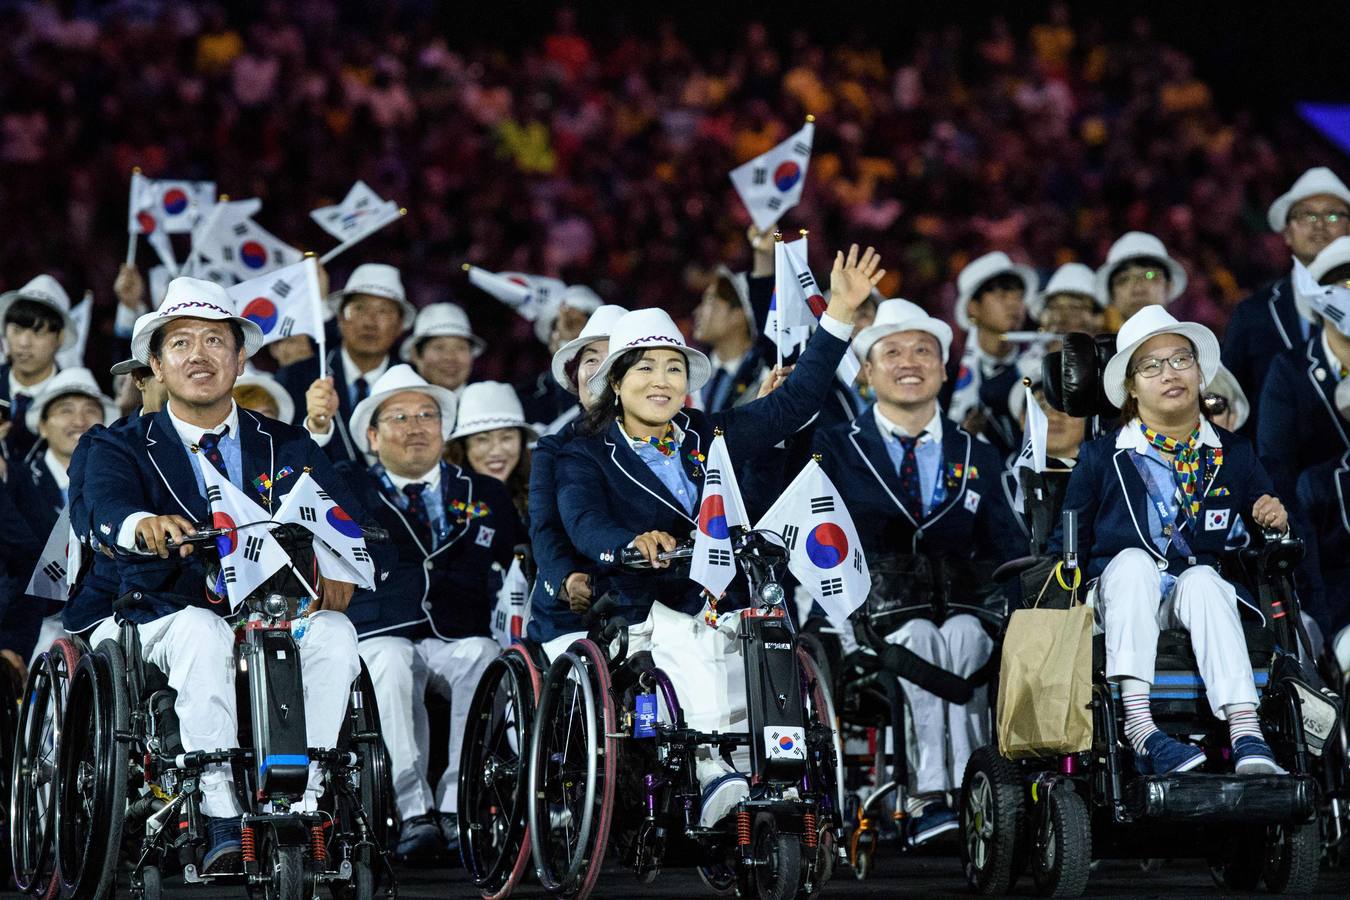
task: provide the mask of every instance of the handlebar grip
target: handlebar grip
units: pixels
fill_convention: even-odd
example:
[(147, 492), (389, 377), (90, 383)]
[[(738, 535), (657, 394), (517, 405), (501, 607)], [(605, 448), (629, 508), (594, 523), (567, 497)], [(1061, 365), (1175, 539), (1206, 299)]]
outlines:
[(382, 527), (374, 526), (362, 527), (362, 535), (365, 540), (377, 542), (384, 542), (389, 540), (389, 531)]
[(620, 563), (625, 566), (634, 567), (645, 567), (650, 565), (640, 551), (635, 547), (625, 547), (620, 554)]

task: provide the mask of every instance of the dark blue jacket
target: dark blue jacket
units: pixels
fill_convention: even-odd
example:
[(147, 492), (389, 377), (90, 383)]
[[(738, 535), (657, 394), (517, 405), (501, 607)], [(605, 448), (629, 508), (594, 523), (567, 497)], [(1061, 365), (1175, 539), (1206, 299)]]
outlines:
[(532, 640), (544, 642), (564, 634), (586, 630), (581, 619), (558, 594), (568, 576), (574, 572), (594, 573), (595, 565), (580, 554), (572, 544), (558, 507), (557, 459), (564, 447), (577, 436), (577, 424), (574, 420), (559, 433), (541, 437), (532, 452), (529, 501), (530, 517), (530, 540), (537, 572), (531, 595), (530, 618), (527, 633)]
[(1293, 351), (1282, 353), (1271, 363), (1261, 395), (1262, 416), (1257, 429), (1257, 449), (1280, 497), (1294, 499), (1298, 474), (1316, 465), (1334, 458), (1350, 448), (1350, 426), (1338, 414), (1335, 403), (1337, 360), (1328, 361), (1322, 348), (1322, 338), (1319, 332)]
[[(1143, 549), (1175, 576), (1194, 565), (1208, 565), (1217, 568), (1226, 548), (1229, 531), (1238, 517), (1243, 518), (1250, 534), (1261, 530), (1250, 518), (1254, 502), (1264, 494), (1278, 495), (1248, 439), (1215, 427), (1223, 448), (1222, 464), (1206, 471), (1198, 522), (1212, 522), (1216, 527), (1201, 526), (1197, 532), (1188, 528), (1185, 535), (1193, 556), (1184, 557), (1172, 542), (1163, 556), (1150, 538), (1149, 511), (1151, 503), (1145, 484), (1130, 456), (1132, 450), (1116, 447), (1120, 428), (1083, 445), (1067, 489), (1063, 508), (1078, 510), (1078, 542), (1087, 578), (1099, 577), (1114, 557), (1128, 548)], [(1062, 527), (1057, 527), (1051, 543), (1054, 554), (1062, 549)], [(1238, 591), (1241, 601), (1256, 609), (1243, 589)]]
[[(381, 491), (378, 481), (363, 464), (342, 463), (338, 469), (357, 494), (361, 507), (391, 535), (375, 591), (356, 590), (347, 613), (361, 637), (398, 636), (415, 640), (432, 636), (444, 639), (490, 635), (489, 623), (501, 577), (491, 569), (494, 562), (508, 568), (522, 531), (513, 505), (500, 481), (450, 464), (442, 474), (442, 496), (453, 524), (446, 543), (432, 550), (430, 529), (409, 517)], [(487, 515), (466, 520), (448, 506), (455, 501), (487, 504)]]
[[(165, 410), (156, 413), (123, 419), (111, 427), (91, 432), (80, 503), (86, 504), (95, 539), (112, 545), (125, 518), (144, 511), (156, 515), (178, 514), (197, 524), (211, 519), (206, 499), (198, 490), (191, 468), (193, 464)], [(304, 430), (240, 408), (238, 412), (242, 453), (243, 493), (260, 504), (264, 514), (274, 512), (304, 470), (356, 521), (365, 521), (365, 512), (327, 458)], [(117, 553), (118, 596), (139, 590), (143, 598), (125, 612), (127, 618), (141, 625), (193, 604), (228, 615), (228, 603), (207, 600), (205, 564), (199, 551), (185, 558)], [(269, 475), (273, 486), (264, 497), (250, 483), (255, 473)], [(278, 475), (285, 466), (293, 469), (290, 477)]]
[(699, 392), (701, 407), (705, 412), (715, 413), (736, 405), (753, 401), (763, 379), (766, 375), (766, 365), (771, 366), (774, 357), (765, 358), (762, 344), (752, 343), (751, 347), (742, 357), (734, 372), (729, 377), (731, 383), (724, 388), (717, 386), (721, 397), (713, 397), (710, 393), (719, 374), (714, 370), (713, 376)]
[[(13, 465), (23, 461), (38, 441), (38, 436), (28, 430), (25, 416), (21, 415), (16, 418), (12, 406), (5, 415), (12, 421), (11, 429), (2, 446), (3, 455)], [(0, 365), (0, 400), (10, 403), (13, 399), (10, 393), (10, 375), (12, 367), (10, 363), (6, 362)], [(58, 364), (56, 371), (61, 370)]]
[(1297, 488), (1301, 522), (1306, 527), (1298, 533), (1304, 538), (1307, 553), (1304, 569), (1304, 608), (1321, 626), (1328, 639), (1350, 623), (1350, 512), (1350, 451), (1337, 458), (1309, 469), (1299, 477)]
[(45, 607), (41, 604), (24, 602), (21, 595), (31, 576), (34, 562), (40, 557), (47, 535), (37, 537), (26, 516), (20, 514), (12, 489), (0, 489), (0, 522), (4, 523), (0, 530), (0, 648), (14, 651), (24, 659), (28, 659), (37, 640)]
[(97, 530), (93, 528), (84, 491), (89, 453), (94, 434), (107, 430), (103, 425), (95, 425), (81, 440), (72, 456), (68, 472), (70, 483), (68, 493), (71, 527), (86, 545), (82, 551), (92, 559), (91, 565), (74, 587), (62, 613), (62, 625), (68, 631), (78, 633), (91, 628), (113, 614), (113, 603), (118, 594), (119, 578), (115, 560), (103, 551), (103, 547), (112, 545), (111, 537), (106, 543), (96, 539)]
[[(1251, 404), (1250, 416), (1242, 432), (1254, 435), (1259, 423), (1261, 393), (1270, 365), (1278, 355), (1301, 346), (1305, 341), (1303, 328), (1305, 324), (1298, 313), (1294, 299), (1290, 274), (1286, 275), (1256, 290), (1234, 308), (1225, 332), (1221, 358), (1224, 365), (1232, 372)], [(1321, 326), (1313, 326), (1309, 334), (1315, 337)]]
[[(350, 391), (341, 357), (341, 346), (330, 343), (327, 347), (327, 367), (339, 399), (339, 411), (334, 424), (336, 432), (323, 449), (332, 462), (349, 461), (364, 461), (359, 450), (352, 441), (348, 424), (355, 407), (350, 401)], [(320, 374), (319, 357), (316, 355), (280, 368), (275, 377), (293, 399), (295, 411), (295, 424), (302, 425), (306, 416), (306, 392)], [(400, 362), (391, 349), (389, 361), (390, 367)]]
[(526, 422), (549, 425), (562, 414), (577, 404), (577, 398), (559, 385), (552, 377), (551, 371), (546, 370), (529, 382), (516, 386), (515, 390), (521, 402)]
[(870, 408), (851, 423), (818, 432), (813, 450), (822, 457), (820, 463), (841, 495), (862, 541), (864, 553), (873, 559), (892, 554), (924, 554), (934, 558), (985, 559), (1000, 562), (1025, 554), (1025, 540), (1006, 500), (1002, 484), (1003, 464), (994, 447), (947, 422), (943, 422), (943, 453), (947, 495), (943, 502), (917, 523), (901, 503), (899, 479)]
[[(683, 541), (696, 528), (696, 520), (680, 504), (629, 445), (616, 425), (609, 425), (601, 434), (576, 437), (562, 451), (558, 465), (559, 507), (571, 543), (597, 567), (596, 597), (614, 589), (621, 599), (622, 614), (631, 624), (645, 620), (651, 605), (658, 600), (673, 609), (692, 614), (702, 608), (701, 589), (691, 581), (682, 567), (648, 572), (627, 571), (618, 566), (621, 552), (638, 534), (660, 529)], [(767, 397), (711, 415), (695, 409), (682, 410), (673, 420), (685, 433), (678, 457), (695, 486), (702, 482), (703, 468), (690, 458), (693, 453), (707, 454), (717, 428), (722, 428), (732, 464), (758, 456), (800, 429), (818, 409), (848, 344), (821, 328), (816, 331), (788, 381)], [(733, 608), (741, 580), (736, 580), (721, 609)]]

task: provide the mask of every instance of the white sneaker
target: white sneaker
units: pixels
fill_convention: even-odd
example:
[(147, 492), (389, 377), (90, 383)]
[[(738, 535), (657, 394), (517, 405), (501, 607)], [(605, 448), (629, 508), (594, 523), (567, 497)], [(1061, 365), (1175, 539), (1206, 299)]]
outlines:
[(707, 828), (711, 828), (732, 812), (739, 803), (749, 799), (749, 783), (745, 776), (735, 772), (731, 772), (721, 776), (704, 787), (701, 807), (700, 826)]

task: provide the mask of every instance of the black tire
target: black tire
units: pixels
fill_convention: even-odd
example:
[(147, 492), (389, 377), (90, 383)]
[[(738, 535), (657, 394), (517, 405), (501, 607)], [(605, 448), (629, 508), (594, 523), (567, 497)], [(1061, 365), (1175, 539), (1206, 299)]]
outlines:
[(71, 683), (58, 755), (58, 772), (55, 847), (63, 900), (82, 900), (111, 896), (118, 865), (128, 789), (128, 745), (116, 735), (129, 729), (129, 709), (125, 694), (125, 669), (119, 643), (106, 639), (95, 652), (82, 657)]
[(960, 859), (969, 884), (974, 891), (985, 896), (1006, 894), (1011, 890), (1022, 867), (1022, 850), (1025, 840), (1025, 794), (1020, 773), (1014, 764), (1000, 756), (994, 746), (985, 746), (974, 751), (969, 759), (963, 779), (960, 815)]
[(1304, 895), (1313, 893), (1318, 885), (1321, 850), (1318, 822), (1314, 820), (1301, 825), (1268, 828), (1265, 864), (1262, 873), (1266, 888), (1271, 894), (1290, 895)]
[(162, 900), (163, 895), (162, 878), (161, 870), (154, 866), (147, 866), (142, 872), (142, 900)]
[(1070, 783), (1059, 783), (1042, 801), (1049, 804), (1044, 825), (1036, 835), (1032, 857), (1032, 869), (1038, 893), (1048, 897), (1079, 897), (1085, 891), (1090, 874), (1091, 850), (1091, 825), (1086, 803)]
[(734, 866), (724, 862), (718, 862), (711, 865), (697, 867), (697, 872), (701, 881), (715, 896), (730, 896), (735, 893), (736, 885), (736, 875)]
[(370, 863), (364, 860), (358, 859), (353, 861), (352, 879), (349, 890), (349, 897), (353, 900), (372, 900), (376, 895), (376, 883), (375, 872)]
[(871, 873), (872, 867), (872, 850), (858, 850), (855, 855), (852, 867), (855, 879), (859, 881), (863, 881), (867, 879)]
[(302, 846), (273, 846), (273, 877), (264, 890), (264, 900), (309, 900), (311, 887), (306, 876)]
[(742, 895), (765, 900), (792, 900), (796, 895), (800, 885), (803, 866), (801, 836), (780, 832), (772, 815), (762, 812), (756, 819), (752, 841), (752, 853), (756, 864), (748, 879), (750, 890)]
[(1223, 855), (1209, 860), (1211, 876), (1218, 887), (1229, 891), (1248, 893), (1255, 891), (1260, 884), (1265, 860), (1264, 828), (1245, 831), (1236, 835), (1227, 845), (1227, 850)]
[(530, 861), (527, 817), (530, 726), (534, 717), (538, 678), (525, 654), (512, 647), (488, 664), (475, 690), (464, 734), (459, 795), (458, 801), (461, 857), (467, 871), (482, 896), (488, 900), (502, 900), (517, 886)]

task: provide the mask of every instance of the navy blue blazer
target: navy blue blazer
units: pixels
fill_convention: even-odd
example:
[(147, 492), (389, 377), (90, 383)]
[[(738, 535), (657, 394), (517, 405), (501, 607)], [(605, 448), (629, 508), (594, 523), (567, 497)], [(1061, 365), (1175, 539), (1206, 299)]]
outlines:
[(709, 413), (719, 412), (727, 408), (753, 400), (766, 373), (766, 362), (761, 344), (753, 343), (750, 350), (744, 354), (730, 378), (731, 384), (723, 391), (719, 402), (713, 405), (709, 402), (716, 399), (708, 395), (718, 374), (713, 372), (713, 378), (699, 391), (703, 410)]
[(39, 538), (29, 526), (28, 518), (20, 514), (12, 488), (0, 489), (0, 546), (0, 648), (14, 651), (24, 659), (28, 659), (37, 640), (45, 607), (38, 603), (24, 603), (21, 595), (32, 573), (34, 561), (39, 558), (50, 529)]
[(116, 562), (101, 550), (105, 546), (111, 547), (115, 534), (105, 542), (96, 540), (97, 530), (93, 528), (84, 491), (89, 453), (94, 434), (106, 430), (103, 425), (95, 425), (81, 440), (72, 456), (68, 472), (70, 482), (68, 493), (71, 526), (85, 545), (83, 552), (92, 558), (92, 564), (75, 586), (62, 612), (62, 625), (68, 631), (77, 633), (86, 631), (113, 614), (113, 602), (118, 595), (119, 579)]
[[(1259, 422), (1262, 389), (1272, 362), (1279, 354), (1299, 348), (1305, 341), (1302, 321), (1295, 304), (1290, 273), (1261, 287), (1236, 305), (1226, 328), (1221, 356), (1222, 362), (1233, 374), (1249, 399), (1251, 411), (1243, 432), (1254, 435)], [(1316, 337), (1321, 325), (1314, 325), (1308, 335)]]
[(410, 518), (380, 490), (379, 484), (368, 468), (358, 463), (341, 463), (338, 469), (355, 491), (361, 507), (391, 534), (375, 591), (359, 589), (354, 594), (347, 613), (361, 637), (396, 636), (414, 640), (430, 637), (446, 639), (490, 635), (490, 619), (502, 577), (491, 569), (494, 562), (508, 568), (522, 532), (514, 506), (500, 481), (450, 464), (442, 477), (442, 494), (446, 502), (486, 503), (487, 515), (468, 520), (447, 508), (452, 526), (446, 542), (432, 550), (430, 528)]
[(1300, 582), (1306, 589), (1302, 593), (1305, 609), (1321, 626), (1328, 639), (1350, 623), (1350, 511), (1350, 450), (1336, 458), (1309, 469), (1299, 477), (1297, 487), (1301, 529), (1307, 552)]
[(1294, 350), (1280, 355), (1271, 363), (1261, 395), (1262, 416), (1257, 429), (1257, 447), (1262, 461), (1280, 497), (1295, 498), (1298, 473), (1338, 456), (1350, 447), (1350, 426), (1338, 414), (1334, 400), (1339, 362), (1326, 360), (1319, 332)]
[[(95, 540), (112, 545), (125, 518), (140, 512), (182, 515), (192, 522), (210, 521), (209, 509), (190, 469), (193, 464), (165, 410), (156, 413), (123, 419), (109, 428), (90, 431), (86, 471), (116, 477), (83, 477), (81, 504), (86, 504)], [(313, 479), (354, 519), (365, 523), (367, 514), (331, 463), (303, 429), (280, 422), (242, 408), (238, 410), (242, 455), (243, 493), (273, 513), (307, 467)], [(228, 602), (213, 603), (206, 597), (206, 569), (198, 552), (184, 559), (127, 553), (117, 553), (118, 596), (138, 590), (143, 596), (124, 613), (128, 619), (141, 625), (190, 605), (212, 609), (223, 616), (229, 614)], [(273, 486), (261, 496), (251, 483), (256, 474), (269, 474)], [(292, 469), (291, 477), (279, 475), (284, 466)]]
[(943, 468), (947, 494), (945, 500), (917, 522), (901, 504), (899, 479), (869, 406), (855, 421), (818, 432), (813, 451), (821, 456), (820, 464), (840, 493), (858, 531), (865, 555), (873, 559), (892, 554), (924, 554), (934, 558), (985, 559), (1000, 563), (1025, 554), (1025, 540), (1006, 499), (1001, 481), (1004, 465), (994, 447), (945, 421), (943, 427)]
[[(1148, 512), (1151, 504), (1143, 479), (1129, 456), (1132, 450), (1116, 447), (1121, 428), (1083, 445), (1068, 485), (1063, 508), (1078, 510), (1078, 541), (1087, 578), (1097, 578), (1117, 554), (1129, 548), (1144, 549), (1164, 569), (1175, 575), (1194, 565), (1218, 566), (1226, 548), (1228, 533), (1238, 516), (1244, 520), (1249, 533), (1259, 533), (1260, 527), (1250, 518), (1254, 502), (1264, 494), (1278, 495), (1248, 439), (1216, 427), (1223, 450), (1222, 464), (1206, 472), (1198, 521), (1204, 524), (1196, 531), (1188, 529), (1185, 536), (1194, 556), (1184, 557), (1173, 542), (1165, 555), (1159, 552), (1150, 536)], [(1051, 553), (1058, 553), (1063, 547), (1062, 526), (1057, 526), (1051, 541)], [(1256, 606), (1239, 590), (1239, 600), (1256, 610)]]
[[(327, 348), (327, 367), (339, 399), (339, 411), (334, 424), (336, 432), (323, 449), (332, 462), (351, 461), (365, 462), (352, 440), (348, 424), (355, 407), (350, 401), (350, 391), (341, 357), (341, 346), (330, 343)], [(306, 415), (306, 392), (320, 374), (319, 358), (317, 354), (306, 359), (280, 368), (275, 377), (291, 396), (294, 403), (295, 413), (294, 424), (302, 426)], [(401, 362), (391, 351), (389, 359), (390, 366)]]
[[(673, 609), (692, 614), (703, 608), (702, 591), (683, 570), (629, 571), (618, 567), (621, 551), (639, 534), (659, 529), (683, 540), (696, 528), (697, 505), (690, 515), (641, 459), (614, 424), (598, 435), (576, 437), (563, 448), (558, 464), (559, 507), (568, 536), (578, 551), (596, 565), (595, 596), (614, 590), (620, 595), (622, 614), (631, 624), (645, 620), (651, 605), (658, 600)], [(695, 486), (702, 482), (703, 468), (691, 455), (707, 453), (717, 428), (721, 428), (733, 463), (759, 456), (804, 426), (817, 411), (848, 343), (820, 328), (814, 333), (788, 381), (766, 397), (712, 414), (694, 409), (681, 410), (673, 420), (685, 432), (678, 458)], [(739, 579), (734, 582), (720, 608), (731, 609), (744, 592)]]
[(530, 517), (530, 540), (537, 572), (531, 595), (530, 616), (527, 633), (532, 640), (544, 642), (564, 634), (586, 630), (581, 618), (558, 595), (567, 577), (574, 572), (594, 573), (595, 565), (577, 551), (569, 537), (559, 510), (557, 471), (559, 453), (577, 434), (578, 422), (572, 421), (558, 433), (541, 437), (532, 452), (529, 501)]
[(577, 404), (577, 398), (559, 385), (553, 378), (550, 370), (546, 370), (530, 381), (517, 386), (515, 390), (521, 402), (526, 422), (548, 425), (565, 412)]
[[(38, 436), (29, 431), (24, 416), (15, 417), (11, 407), (6, 416), (13, 422), (8, 435), (0, 446), (6, 459), (13, 465), (25, 459), (39, 439)], [(12, 367), (10, 363), (6, 362), (0, 365), (0, 399), (8, 403), (12, 401), (10, 391), (9, 378)], [(58, 364), (55, 371), (61, 371)]]

